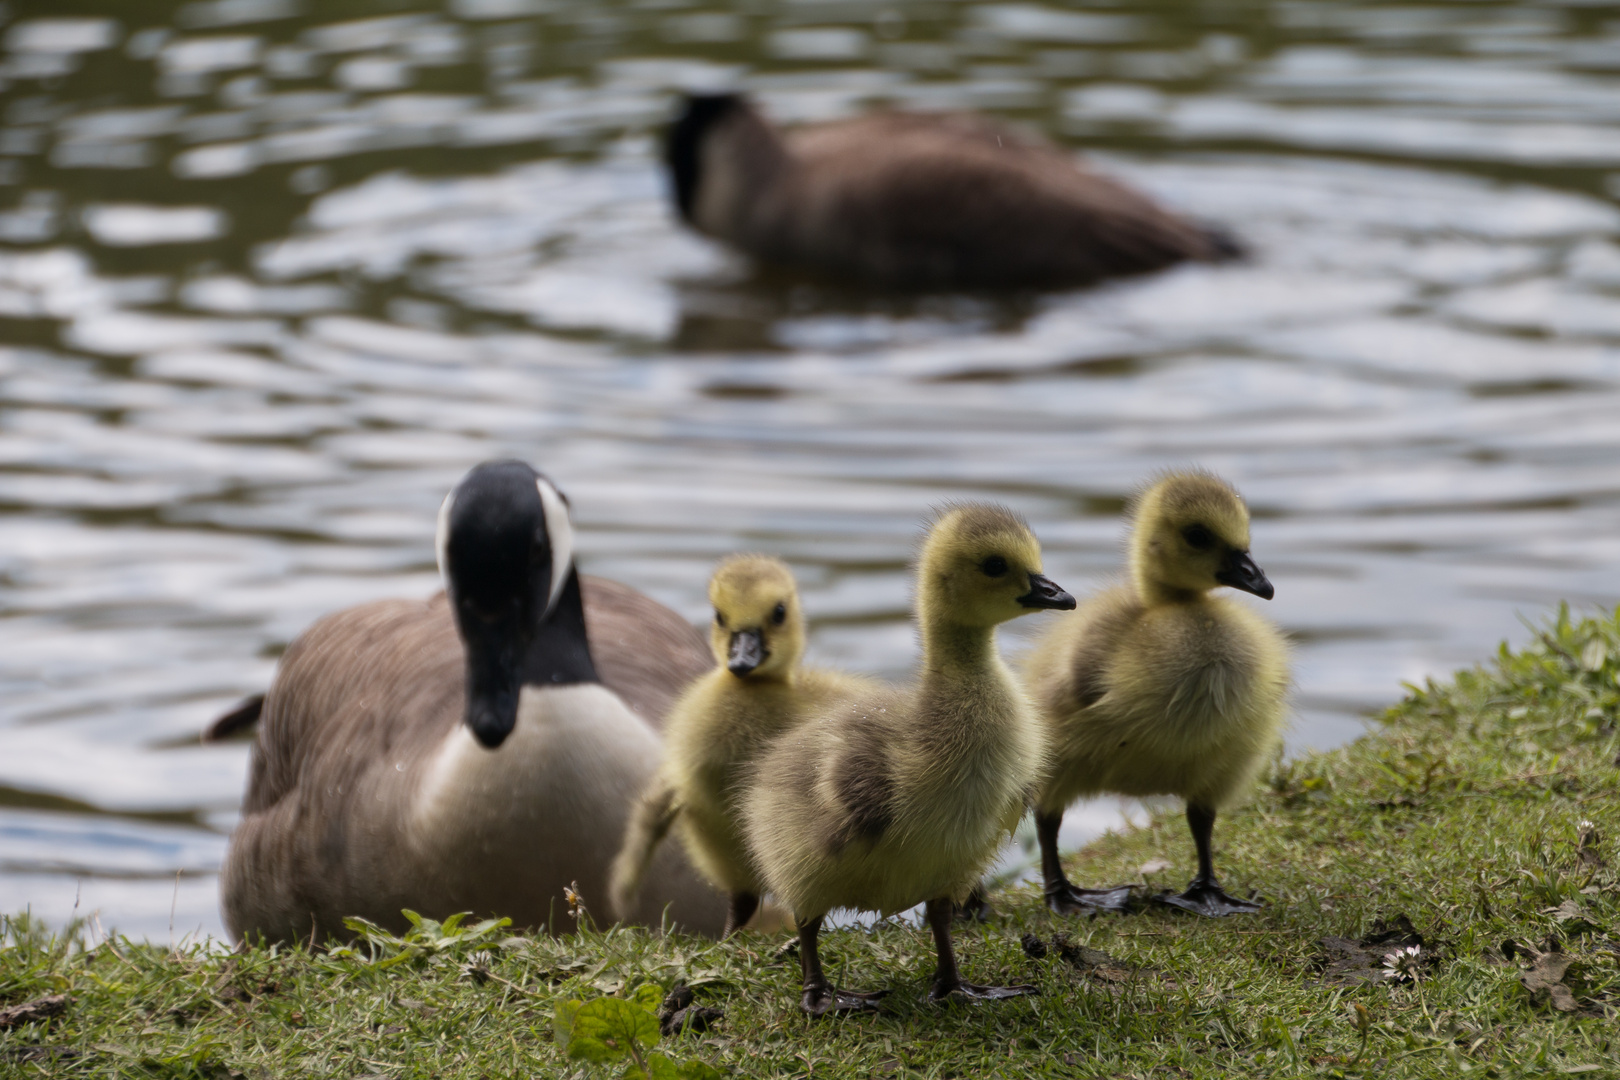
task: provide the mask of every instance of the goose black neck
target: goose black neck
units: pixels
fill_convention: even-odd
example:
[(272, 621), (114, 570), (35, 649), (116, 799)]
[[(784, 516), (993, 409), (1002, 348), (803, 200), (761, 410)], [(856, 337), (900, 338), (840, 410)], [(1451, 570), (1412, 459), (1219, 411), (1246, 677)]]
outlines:
[(698, 189), (701, 182), (702, 152), (703, 141), (713, 126), (742, 105), (742, 99), (736, 94), (703, 94), (687, 96), (680, 114), (668, 127), (665, 142), (665, 159), (671, 175), (675, 203), (682, 218), (689, 222), (693, 220)]
[(550, 616), (536, 627), (523, 660), (521, 677), (522, 685), (542, 687), (599, 682), (588, 642), (581, 588), (577, 571), (570, 567), (568, 580)]

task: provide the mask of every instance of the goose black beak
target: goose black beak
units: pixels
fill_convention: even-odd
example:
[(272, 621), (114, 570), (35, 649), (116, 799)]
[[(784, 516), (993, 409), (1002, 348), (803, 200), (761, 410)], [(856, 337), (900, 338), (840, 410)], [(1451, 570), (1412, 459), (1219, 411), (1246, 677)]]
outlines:
[(466, 700), (465, 723), (484, 748), (495, 749), (501, 745), (515, 727), (522, 684), (521, 651), (516, 635), (510, 627), (463, 619), (463, 636), (466, 652)]
[(1215, 576), (1218, 582), (1253, 594), (1267, 600), (1274, 598), (1275, 590), (1264, 573), (1253, 561), (1247, 551), (1234, 550), (1229, 553), (1225, 562)]
[(1027, 608), (1038, 609), (1073, 610), (1077, 605), (1076, 599), (1050, 579), (1038, 573), (1031, 573), (1029, 577), (1030, 591), (1017, 598), (1017, 602)]
[(770, 655), (764, 645), (762, 631), (755, 629), (733, 632), (730, 641), (727, 668), (733, 675), (745, 676), (757, 668)]

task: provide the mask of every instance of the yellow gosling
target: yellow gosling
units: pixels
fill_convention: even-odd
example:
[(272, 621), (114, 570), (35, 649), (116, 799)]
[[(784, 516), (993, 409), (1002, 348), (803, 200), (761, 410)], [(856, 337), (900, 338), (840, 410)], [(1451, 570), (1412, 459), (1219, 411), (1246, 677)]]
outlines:
[(672, 709), (665, 732), (665, 762), (636, 804), (613, 875), (612, 896), (615, 910), (626, 918), (634, 910), (642, 879), (662, 838), (674, 825), (693, 865), (731, 899), (724, 934), (742, 928), (756, 912), (763, 888), (744, 839), (738, 792), (748, 767), (769, 741), (836, 700), (872, 687), (870, 681), (834, 672), (800, 669), (806, 634), (804, 617), (792, 572), (779, 560), (761, 555), (736, 555), (721, 563), (711, 579), (708, 593), (715, 612), (709, 639), (717, 666), (692, 683)]
[(961, 980), (950, 937), (953, 908), (971, 889), (1025, 809), (1043, 767), (1038, 721), (994, 643), (995, 626), (1034, 609), (1073, 608), (1074, 599), (1041, 574), (1041, 548), (1025, 523), (1005, 508), (980, 503), (951, 506), (936, 520), (922, 548), (917, 571), (916, 601), (923, 656), (918, 682), (910, 688), (868, 687), (824, 705), (771, 745), (760, 758), (743, 798), (746, 837), (764, 884), (792, 912), (799, 927), (803, 1010), (812, 1015), (873, 1007), (877, 995), (836, 989), (825, 979), (816, 945), (823, 918), (836, 908), (891, 914), (925, 901), (939, 959), (929, 997), (995, 999), (1036, 992), (1031, 986), (984, 987)]
[(1065, 808), (1078, 798), (1108, 792), (1137, 796), (1182, 796), (1198, 854), (1199, 872), (1185, 893), (1157, 898), (1168, 904), (1211, 917), (1258, 910), (1260, 905), (1231, 897), (1220, 888), (1212, 868), (1211, 837), (1218, 807), (1242, 793), (1281, 737), (1290, 680), (1287, 643), (1274, 625), (1233, 598), (1209, 595), (1221, 585), (1270, 599), (1275, 590), (1250, 555), (1249, 514), (1239, 494), (1224, 481), (1205, 472), (1176, 472), (1161, 477), (1139, 497), (1130, 544), (1130, 581), (1102, 592), (1049, 629), (1026, 665), (1026, 682), (1046, 729), (1050, 769), (1035, 805), (1047, 904), (1061, 914), (1092, 908), (1122, 909), (1130, 889), (1087, 890), (1074, 887), (1063, 874), (1056, 841)]

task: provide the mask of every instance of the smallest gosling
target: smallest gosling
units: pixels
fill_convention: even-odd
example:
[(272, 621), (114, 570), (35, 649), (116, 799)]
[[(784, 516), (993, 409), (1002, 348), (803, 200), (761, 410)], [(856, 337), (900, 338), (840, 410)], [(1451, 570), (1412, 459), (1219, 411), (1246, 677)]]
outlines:
[(1156, 897), (1164, 903), (1210, 917), (1260, 910), (1259, 905), (1227, 895), (1213, 871), (1211, 841), (1217, 808), (1242, 792), (1279, 741), (1289, 684), (1288, 645), (1275, 626), (1245, 605), (1210, 591), (1225, 585), (1270, 600), (1275, 589), (1250, 556), (1249, 514), (1239, 494), (1226, 482), (1203, 471), (1166, 474), (1145, 491), (1137, 503), (1130, 543), (1130, 580), (1096, 596), (1051, 627), (1026, 665), (1026, 682), (1046, 729), (1051, 768), (1035, 803), (1048, 907), (1062, 914), (1088, 909), (1124, 910), (1130, 889), (1086, 890), (1069, 884), (1058, 857), (1057, 836), (1065, 808), (1077, 798), (1109, 791), (1132, 796), (1173, 795), (1186, 799), (1186, 815), (1197, 849), (1199, 872), (1183, 894)]
[(739, 794), (754, 759), (769, 742), (798, 724), (809, 710), (862, 689), (869, 681), (839, 673), (799, 668), (806, 641), (805, 623), (794, 577), (781, 560), (761, 555), (736, 555), (722, 562), (711, 579), (708, 593), (715, 612), (709, 639), (717, 666), (693, 682), (674, 705), (665, 728), (665, 761), (636, 804), (612, 875), (611, 900), (621, 918), (634, 910), (641, 880), (659, 844), (674, 825), (694, 867), (730, 898), (724, 936), (744, 927), (757, 910), (764, 888), (748, 850), (740, 817)]

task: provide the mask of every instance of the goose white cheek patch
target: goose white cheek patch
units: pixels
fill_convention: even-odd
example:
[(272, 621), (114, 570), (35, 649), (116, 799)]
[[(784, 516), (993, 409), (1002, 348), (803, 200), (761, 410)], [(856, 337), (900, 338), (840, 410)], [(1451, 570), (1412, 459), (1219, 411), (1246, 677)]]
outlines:
[(566, 505), (555, 488), (545, 478), (537, 478), (537, 486), (544, 514), (550, 551), (552, 578), (546, 611), (547, 615), (555, 606), (568, 577), (572, 565), (573, 539), (571, 522)]
[(460, 485), (458, 481), (457, 486), (451, 489), (441, 505), (437, 520), (435, 546), (438, 569), (446, 587), (450, 584), (448, 570), (447, 550), (448, 546), (450, 516), (457, 491)]

